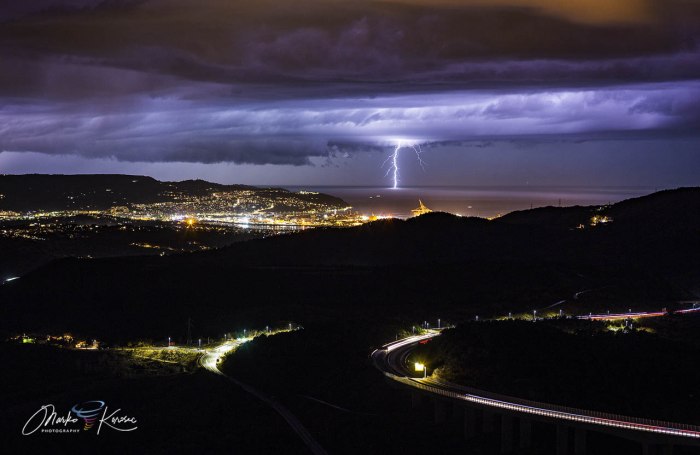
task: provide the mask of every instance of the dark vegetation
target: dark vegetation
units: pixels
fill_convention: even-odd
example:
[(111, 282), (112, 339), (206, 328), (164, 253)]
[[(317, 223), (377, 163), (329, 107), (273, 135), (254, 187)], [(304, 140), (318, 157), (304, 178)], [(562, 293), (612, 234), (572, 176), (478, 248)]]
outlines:
[(603, 322), (565, 320), (532, 322), (512, 321), (469, 323), (447, 331), (441, 336), (416, 350), (413, 355), (416, 360), (424, 360), (440, 377), (456, 383), (510, 396), (580, 408), (676, 422), (700, 424), (700, 371), (695, 366), (700, 354), (700, 317), (696, 315), (677, 315), (648, 323), (659, 329), (657, 334), (635, 329), (625, 334), (622, 330), (611, 332)]
[[(193, 338), (288, 321), (301, 322), (305, 330), (255, 340), (227, 359), (223, 367), (233, 376), (274, 395), (295, 413), (331, 453), (495, 453), (499, 441), (483, 438), (466, 446), (458, 421), (434, 427), (429, 406), (410, 412), (410, 399), (386, 383), (367, 358), (373, 348), (396, 337), (401, 329), (426, 320), (456, 321), (542, 308), (565, 298), (575, 302), (577, 312), (612, 309), (673, 307), (675, 301), (700, 296), (700, 189), (661, 193), (607, 208), (614, 223), (575, 230), (578, 215), (554, 222), (534, 211), (492, 221), (436, 213), (405, 221), (387, 220), (349, 229), (319, 229), (292, 235), (244, 242), (214, 251), (167, 256), (59, 260), (0, 287), (0, 329), (7, 333), (29, 332), (72, 333), (114, 343), (146, 338), (163, 343), (169, 334), (180, 343), (185, 337), (188, 317), (194, 321)], [(45, 401), (66, 407), (83, 400), (104, 398), (143, 418), (143, 432), (104, 443), (104, 452), (120, 452), (136, 443), (148, 453), (202, 452), (287, 453), (306, 450), (273, 412), (208, 372), (161, 377), (118, 377), (108, 370), (85, 372), (65, 350), (52, 361), (34, 347), (17, 346), (1, 354), (8, 359), (2, 382), (23, 382), (28, 392), (13, 401), (10, 390), (1, 397), (4, 417), (0, 424), (12, 434)], [(646, 322), (658, 335), (634, 334), (615, 336), (587, 331), (574, 335), (542, 323), (512, 325), (470, 324), (466, 328), (508, 327), (509, 344), (490, 332), (468, 341), (492, 340), (480, 357), (484, 375), (498, 374), (504, 391), (535, 392), (546, 401), (564, 400), (567, 391), (580, 390), (580, 378), (609, 394), (594, 397), (617, 400), (615, 411), (642, 415), (655, 409), (656, 397), (643, 404), (623, 390), (633, 379), (649, 390), (661, 390), (675, 404), (699, 382), (690, 356), (697, 358), (697, 326), (685, 319)], [(538, 383), (533, 368), (550, 366), (556, 360), (575, 373), (572, 384)], [(589, 440), (596, 454), (630, 453), (630, 446), (617, 440), (594, 440)], [(71, 440), (51, 438), (25, 444), (62, 444), (55, 451), (81, 451)], [(534, 453), (551, 453), (554, 436), (543, 429)], [(654, 372), (654, 382), (644, 385), (646, 368), (653, 364), (668, 368), (668, 372)], [(605, 400), (585, 404), (605, 410)], [(684, 400), (697, 410), (696, 396)], [(450, 349), (440, 354), (446, 367)], [(558, 380), (557, 372), (537, 370)], [(594, 289), (573, 300), (574, 292)], [(646, 211), (658, 211), (658, 216), (639, 216)], [(522, 355), (513, 360), (508, 346)], [(28, 454), (34, 447), (20, 446)], [(596, 378), (596, 368), (606, 373)]]
[[(160, 257), (145, 257), (59, 260), (0, 288), (0, 329), (15, 331), (73, 332), (106, 340), (184, 336), (187, 318), (197, 321), (198, 335), (207, 336), (281, 320), (306, 322), (338, 319), (341, 315), (372, 312), (378, 320), (400, 313), (416, 320), (444, 317), (454, 320), (542, 308), (583, 290), (596, 289), (578, 299), (581, 312), (629, 307), (657, 309), (700, 294), (697, 283), (700, 272), (700, 189), (663, 192), (635, 201), (629, 222), (620, 208), (613, 223), (584, 229), (554, 229), (538, 225), (522, 225), (435, 213), (405, 221), (387, 220), (347, 229), (317, 229), (296, 234), (238, 243), (215, 251)], [(636, 218), (646, 200), (651, 210), (663, 206), (663, 217), (644, 221)]]
[(512, 212), (500, 218), (499, 221), (511, 224), (539, 226), (555, 229), (570, 229), (582, 225), (587, 226), (593, 216), (607, 216), (613, 219), (615, 226), (628, 227), (633, 226), (640, 230), (644, 230), (650, 226), (660, 226), (664, 228), (673, 230), (675, 225), (682, 221), (678, 227), (697, 226), (700, 222), (700, 215), (697, 210), (699, 194), (697, 188), (680, 188), (680, 189), (660, 191), (647, 196), (629, 199), (615, 204), (599, 207), (585, 206), (563, 207), (546, 207)]
[(270, 235), (274, 231), (255, 229), (247, 229), (230, 226), (224, 227), (199, 225), (193, 228), (188, 228), (183, 223), (152, 221), (132, 221), (126, 222), (107, 217), (68, 217), (44, 219), (39, 223), (35, 221), (0, 221), (0, 231), (12, 233), (0, 236), (0, 281), (13, 276), (21, 276), (53, 260), (69, 257), (116, 257), (120, 256), (173, 254), (179, 252), (192, 252), (212, 248), (219, 248), (237, 242)]
[[(254, 398), (234, 387), (225, 379), (201, 370), (193, 374), (123, 376), (120, 371), (101, 367), (95, 358), (106, 354), (97, 352), (78, 352), (44, 346), (0, 344), (0, 355), (3, 360), (2, 382), (4, 387), (0, 391), (0, 423), (3, 453), (45, 453), (49, 448), (52, 453), (88, 454), (161, 453), (239, 453), (246, 454), (269, 453), (307, 454), (307, 449), (279, 415)], [(54, 404), (59, 415), (65, 415), (72, 406), (89, 400), (103, 400), (112, 411), (121, 408), (123, 413), (137, 418), (138, 430), (126, 433), (111, 431), (104, 427), (98, 437), (95, 426), (88, 432), (77, 434), (35, 434), (23, 437), (20, 432), (25, 423), (43, 404)]]
[[(313, 324), (300, 331), (256, 339), (228, 357), (223, 367), (228, 374), (275, 396), (295, 413), (330, 453), (344, 454), (359, 453), (381, 454), (390, 453), (490, 454), (499, 453), (499, 437), (481, 434), (471, 441), (463, 440), (463, 416), (449, 408), (450, 419), (441, 425), (434, 424), (432, 403), (426, 399), (418, 409), (412, 409), (410, 394), (387, 380), (372, 365), (369, 355), (374, 347), (394, 338), (405, 327), (409, 327), (412, 322), (396, 318), (378, 327), (369, 314), (365, 319), (349, 319), (333, 323)], [(639, 444), (597, 433), (588, 433), (589, 453), (600, 455), (616, 455), (640, 452)], [(517, 454), (543, 454), (554, 453), (555, 436), (553, 427), (535, 423), (532, 450), (520, 450)], [(698, 453), (693, 450), (676, 447), (674, 453)], [(516, 371), (508, 373), (508, 377), (515, 377)]]
[(494, 441), (483, 439), (466, 444), (458, 425), (434, 425), (430, 407), (412, 412), (409, 395), (398, 390), (373, 367), (368, 357), (373, 347), (393, 338), (400, 329), (397, 320), (380, 328), (369, 318), (322, 324), (314, 324), (300, 331), (256, 339), (229, 356), (224, 364), (225, 371), (232, 376), (269, 393), (286, 404), (301, 420), (330, 454), (389, 454), (393, 453), (488, 454), (498, 450)]

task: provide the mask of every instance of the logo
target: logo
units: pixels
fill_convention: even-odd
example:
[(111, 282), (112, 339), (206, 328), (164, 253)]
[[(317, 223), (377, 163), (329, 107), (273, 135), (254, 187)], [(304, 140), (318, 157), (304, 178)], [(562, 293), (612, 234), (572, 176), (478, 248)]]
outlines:
[(77, 404), (71, 409), (73, 413), (84, 421), (84, 430), (87, 431), (91, 429), (98, 415), (102, 410), (105, 406), (105, 402), (101, 401), (93, 400), (95, 401), (89, 401), (82, 404), (83, 405)]
[[(78, 433), (90, 431), (95, 426), (97, 436), (103, 429), (122, 432), (129, 432), (137, 429), (137, 419), (123, 413), (120, 407), (112, 411), (103, 400), (93, 400), (74, 405), (71, 410), (62, 415), (57, 414), (54, 404), (47, 404), (40, 407), (27, 421), (22, 429), (22, 434), (28, 436), (37, 433)], [(80, 419), (83, 422), (81, 426)]]

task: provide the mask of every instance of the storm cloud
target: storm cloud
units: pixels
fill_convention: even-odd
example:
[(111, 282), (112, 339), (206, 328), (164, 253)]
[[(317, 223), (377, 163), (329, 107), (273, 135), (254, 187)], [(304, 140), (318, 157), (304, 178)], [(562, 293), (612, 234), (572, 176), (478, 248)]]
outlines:
[(544, 0), (425, 0), (367, 1), (305, 0), (300, 2), (208, 0), (46, 0), (27, 2), (0, 1), (0, 150), (115, 159), (120, 161), (274, 164), (309, 165), (317, 158), (382, 150), (401, 138), (437, 144), (519, 137), (589, 138), (647, 134), (695, 134), (700, 124), (700, 6), (697, 1), (603, 0), (548, 1)]

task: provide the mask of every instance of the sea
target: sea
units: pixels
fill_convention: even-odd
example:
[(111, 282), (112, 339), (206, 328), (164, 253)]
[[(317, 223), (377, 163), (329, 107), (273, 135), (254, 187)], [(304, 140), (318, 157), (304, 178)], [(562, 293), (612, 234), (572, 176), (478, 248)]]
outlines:
[(411, 216), (411, 210), (419, 206), (419, 200), (434, 211), (442, 211), (457, 214), (462, 216), (495, 217), (514, 211), (547, 206), (603, 205), (649, 194), (662, 189), (651, 187), (584, 187), (552, 186), (544, 187), (522, 186), (466, 187), (418, 187), (394, 188), (361, 186), (307, 186), (303, 187), (285, 187), (292, 191), (316, 191), (340, 197), (362, 214), (405, 218)]

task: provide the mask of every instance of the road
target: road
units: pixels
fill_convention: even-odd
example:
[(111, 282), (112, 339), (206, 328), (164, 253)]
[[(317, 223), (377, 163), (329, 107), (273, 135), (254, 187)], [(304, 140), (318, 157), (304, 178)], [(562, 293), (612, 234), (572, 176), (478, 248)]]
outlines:
[(611, 314), (607, 313), (599, 314), (593, 314), (578, 316), (577, 319), (588, 320), (606, 320), (610, 321), (619, 320), (631, 319), (648, 318), (659, 317), (667, 315), (667, 311), (658, 311), (654, 312), (637, 312), (619, 313)]
[[(589, 320), (619, 320), (632, 319), (649, 318), (667, 316), (668, 312), (664, 310), (660, 311), (646, 312), (636, 312), (618, 313), (612, 314), (608, 313), (600, 314), (593, 314), (577, 316), (578, 319)], [(673, 314), (686, 314), (700, 311), (700, 307), (695, 304), (692, 308), (688, 308), (674, 311)]]
[(231, 352), (236, 349), (242, 344), (250, 340), (251, 338), (240, 339), (227, 341), (215, 347), (206, 349), (199, 360), (199, 364), (207, 370), (215, 374), (222, 376), (236, 385), (265, 403), (276, 411), (288, 424), (302, 440), (313, 454), (318, 455), (327, 455), (326, 451), (313, 437), (294, 414), (271, 396), (226, 374), (218, 368), (226, 354)]
[(409, 337), (386, 345), (372, 353), (374, 365), (389, 378), (405, 385), (434, 395), (462, 401), (482, 407), (493, 408), (493, 410), (526, 415), (544, 420), (566, 422), (573, 426), (584, 424), (588, 426), (598, 427), (602, 430), (624, 430), (683, 438), (694, 443), (700, 443), (700, 427), (691, 425), (672, 423), (567, 407), (510, 397), (472, 388), (462, 386), (434, 378), (414, 378), (407, 367), (407, 359), (412, 350), (422, 341), (439, 336), (440, 332), (432, 332), (424, 335)]

